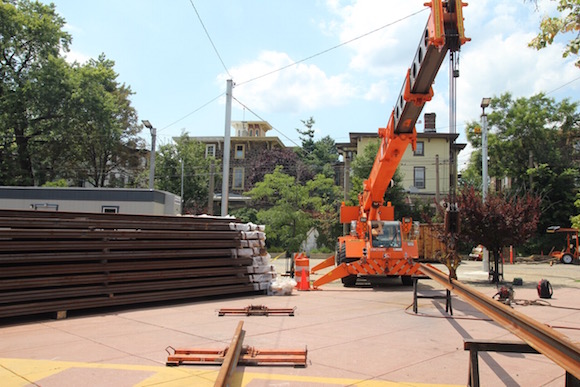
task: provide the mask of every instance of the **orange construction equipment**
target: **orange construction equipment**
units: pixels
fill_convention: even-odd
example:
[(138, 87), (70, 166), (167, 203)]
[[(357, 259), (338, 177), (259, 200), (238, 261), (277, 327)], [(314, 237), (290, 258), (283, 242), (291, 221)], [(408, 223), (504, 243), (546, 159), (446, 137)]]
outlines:
[(580, 245), (578, 236), (579, 230), (575, 228), (563, 228), (559, 226), (552, 226), (547, 229), (547, 233), (564, 233), (566, 236), (566, 244), (561, 251), (551, 251), (550, 256), (557, 259), (566, 264), (571, 264), (579, 260), (580, 256)]
[(463, 44), (470, 39), (464, 36), (463, 17), (463, 7), (467, 5), (459, 0), (455, 1), (433, 0), (425, 4), (432, 9), (427, 24), (421, 35), (420, 43), (411, 66), (407, 71), (401, 91), (386, 127), (377, 130), (381, 142), (369, 178), (363, 182), (363, 192), (359, 194), (359, 206), (350, 206), (342, 205), (340, 218), (342, 223), (350, 224), (350, 234), (339, 238), (336, 256), (335, 268), (313, 282), (314, 288), (340, 278), (345, 286), (355, 286), (358, 276), (400, 276), (405, 284), (412, 284), (412, 276), (420, 273), (420, 266), (413, 261), (419, 257), (415, 233), (411, 231), (412, 220), (407, 217), (403, 223), (394, 220), (394, 208), (390, 203), (384, 204), (384, 195), (409, 144), (415, 151), (417, 138), (415, 126), (425, 103), (433, 97), (432, 85), (447, 52), (457, 52)]

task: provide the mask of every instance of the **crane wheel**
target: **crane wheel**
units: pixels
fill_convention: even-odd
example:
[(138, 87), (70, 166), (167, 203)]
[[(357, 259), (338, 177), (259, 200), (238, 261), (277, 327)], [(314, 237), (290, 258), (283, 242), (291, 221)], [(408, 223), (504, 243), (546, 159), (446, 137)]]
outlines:
[(572, 264), (573, 262), (573, 256), (570, 254), (564, 254), (561, 258), (562, 262), (565, 264)]

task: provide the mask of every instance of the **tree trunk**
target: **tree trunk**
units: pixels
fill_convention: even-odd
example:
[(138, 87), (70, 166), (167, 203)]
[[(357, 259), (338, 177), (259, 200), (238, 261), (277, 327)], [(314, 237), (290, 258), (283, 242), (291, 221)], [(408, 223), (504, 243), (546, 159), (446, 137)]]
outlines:
[(20, 176), (18, 183), (23, 186), (34, 186), (34, 176), (29, 151), (29, 138), (25, 136), (25, 131), (26, 125), (19, 121), (15, 126), (15, 133), (18, 156), (18, 164), (21, 170), (20, 174), (15, 172), (14, 176)]
[(503, 273), (500, 273), (500, 263), (501, 255), (500, 250), (494, 250), (493, 253), (493, 260), (494, 258), (493, 266), (493, 270), (490, 274), (492, 275), (492, 283), (497, 284), (498, 284), (503, 277)]

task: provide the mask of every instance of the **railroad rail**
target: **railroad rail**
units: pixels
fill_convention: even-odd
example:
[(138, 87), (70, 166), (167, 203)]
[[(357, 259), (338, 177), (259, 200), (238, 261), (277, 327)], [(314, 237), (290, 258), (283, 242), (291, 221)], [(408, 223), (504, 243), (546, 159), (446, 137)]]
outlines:
[(152, 302), (190, 299), (200, 297), (255, 293), (259, 291), (248, 274), (254, 260), (250, 257), (238, 255), (244, 235), (231, 228), (236, 219), (209, 217), (186, 217), (66, 212), (49, 212), (18, 210), (0, 210), (0, 318), (45, 313), (57, 313), (58, 318), (66, 316), (66, 311)]
[(420, 271), (459, 296), (525, 342), (540, 353), (544, 355), (563, 368), (577, 379), (580, 379), (580, 347), (572, 342), (569, 338), (553, 329), (503, 304), (465, 284), (451, 278), (445, 273), (430, 265), (422, 264)]

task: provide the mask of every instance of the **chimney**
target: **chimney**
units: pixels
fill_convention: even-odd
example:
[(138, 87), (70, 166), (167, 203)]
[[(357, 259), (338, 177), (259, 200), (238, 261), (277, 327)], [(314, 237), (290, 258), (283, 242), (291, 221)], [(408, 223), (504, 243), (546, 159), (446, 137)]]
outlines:
[(427, 133), (435, 133), (436, 131), (436, 113), (425, 113), (424, 116), (424, 132)]

